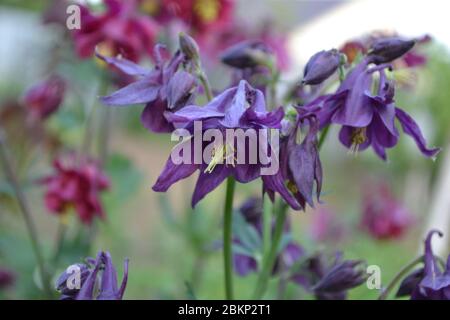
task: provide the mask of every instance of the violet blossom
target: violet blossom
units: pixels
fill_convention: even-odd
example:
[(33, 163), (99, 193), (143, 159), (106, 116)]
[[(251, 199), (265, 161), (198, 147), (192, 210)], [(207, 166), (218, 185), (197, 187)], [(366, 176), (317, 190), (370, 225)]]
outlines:
[[(362, 151), (371, 146), (377, 155), (384, 160), (387, 160), (386, 149), (394, 147), (398, 143), (399, 134), (394, 120), (399, 120), (404, 133), (413, 138), (422, 154), (428, 157), (435, 157), (440, 150), (439, 148), (427, 148), (425, 140), (418, 125), (410, 115), (395, 105), (394, 98), (394, 83), (386, 77), (385, 69), (391, 69), (390, 65), (383, 64), (371, 67), (371, 57), (365, 57), (347, 76), (340, 86), (335, 94), (322, 96), (307, 104), (305, 108), (315, 111), (320, 121), (321, 128), (331, 124), (337, 124), (342, 126), (339, 135), (340, 142), (353, 152)], [(372, 94), (373, 74), (378, 73), (379, 77), (375, 93)]]
[[(313, 198), (314, 186), (317, 200), (319, 200), (322, 184), (322, 168), (319, 156), (317, 136), (319, 125), (315, 115), (302, 108), (298, 109), (299, 114), (296, 119), (293, 127), (288, 134), (280, 143), (280, 152), (279, 161), (280, 169), (277, 174), (262, 176), (263, 184), (264, 189), (273, 200), (275, 192), (279, 193), (288, 204), (295, 210), (303, 210), (307, 204), (314, 208)], [(301, 128), (306, 126), (308, 131), (300, 143), (298, 138)]]
[(185, 59), (182, 53), (178, 50), (168, 61), (165, 57), (167, 53), (163, 45), (155, 45), (155, 51), (156, 63), (154, 69), (148, 70), (128, 60), (121, 58), (107, 57), (97, 54), (100, 59), (117, 68), (125, 74), (138, 77), (138, 80), (101, 99), (105, 105), (124, 106), (135, 104), (144, 104), (146, 105), (141, 115), (141, 121), (144, 127), (151, 131), (159, 133), (164, 132), (172, 132), (175, 128), (167, 119), (167, 114), (178, 110), (187, 104), (191, 103), (194, 97), (194, 92), (197, 87), (196, 80), (191, 74), (179, 68)]
[(441, 267), (439, 261), (435, 256), (432, 249), (431, 241), (434, 235), (438, 234), (441, 238), (443, 234), (437, 230), (431, 230), (426, 237), (425, 243), (424, 264), (423, 268), (417, 269), (410, 273), (402, 282), (397, 293), (397, 297), (409, 295), (412, 300), (450, 300), (450, 255), (448, 256), (446, 266)]
[[(250, 86), (246, 81), (242, 80), (237, 87), (229, 88), (217, 96), (203, 107), (195, 105), (189, 105), (170, 115), (170, 120), (175, 124), (189, 131), (194, 138), (184, 142), (190, 145), (195, 139), (195, 135), (203, 136), (203, 132), (209, 129), (217, 129), (224, 133), (226, 129), (261, 129), (280, 128), (280, 122), (284, 115), (283, 108), (268, 113), (262, 92)], [(189, 163), (175, 164), (170, 156), (167, 161), (165, 167), (153, 187), (153, 191), (164, 192), (174, 183), (188, 177), (198, 170), (201, 171), (192, 197), (192, 206), (196, 205), (201, 199), (221, 184), (227, 177), (232, 176), (239, 182), (246, 183), (259, 178), (261, 169), (266, 166), (260, 160), (253, 164), (248, 161), (249, 153), (249, 145), (245, 142), (245, 150), (239, 150), (246, 158), (245, 163), (241, 164), (234, 161), (239, 156), (234, 145), (230, 142), (214, 141), (208, 163), (202, 158), (199, 163), (195, 163), (195, 152), (202, 156), (205, 148), (210, 144), (202, 143), (201, 150), (195, 147), (189, 148), (191, 154), (182, 156), (190, 159)], [(196, 120), (202, 123), (202, 132), (194, 132)], [(267, 142), (258, 139), (258, 147)]]
[[(128, 277), (128, 259), (125, 259), (124, 265), (123, 278), (120, 287), (118, 285), (117, 272), (112, 262), (111, 256), (109, 252), (100, 251), (97, 255), (96, 259), (88, 259), (87, 263), (78, 263), (69, 267), (66, 271), (61, 274), (56, 282), (56, 288), (61, 294), (61, 300), (122, 300), (126, 288)], [(79, 276), (79, 287), (76, 286), (76, 281), (72, 282), (71, 278)], [(75, 274), (77, 271), (79, 274)]]

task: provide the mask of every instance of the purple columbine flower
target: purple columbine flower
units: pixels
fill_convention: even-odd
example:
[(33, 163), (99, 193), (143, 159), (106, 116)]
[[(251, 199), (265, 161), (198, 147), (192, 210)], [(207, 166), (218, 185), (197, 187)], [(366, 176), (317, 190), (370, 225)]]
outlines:
[(173, 125), (166, 119), (167, 113), (174, 112), (185, 106), (192, 101), (197, 85), (195, 78), (190, 73), (178, 69), (185, 59), (184, 55), (178, 50), (168, 61), (164, 58), (167, 54), (163, 45), (155, 45), (155, 51), (156, 63), (154, 69), (148, 70), (128, 60), (121, 58), (105, 57), (98, 53), (98, 57), (128, 75), (138, 77), (138, 80), (122, 88), (108, 96), (100, 98), (102, 102), (107, 105), (124, 106), (135, 104), (144, 104), (146, 105), (141, 115), (141, 121), (145, 128), (151, 131), (159, 133), (164, 132), (172, 132), (174, 129)]
[[(112, 262), (109, 252), (100, 251), (97, 255), (96, 259), (89, 259), (87, 264), (78, 263), (72, 266), (77, 268), (71, 268), (70, 274), (66, 271), (60, 275), (56, 283), (56, 289), (62, 294), (60, 299), (69, 300), (122, 300), (128, 278), (128, 259), (125, 260), (124, 267), (124, 274), (120, 288), (118, 287), (116, 270)], [(75, 272), (79, 272), (79, 288), (73, 285), (77, 282), (69, 283), (72, 277), (76, 276)], [(99, 274), (101, 271), (101, 282)]]
[[(309, 103), (306, 108), (315, 109), (317, 115), (320, 120), (320, 127), (322, 128), (332, 123), (342, 125), (339, 135), (340, 142), (354, 152), (361, 151), (371, 146), (377, 155), (384, 160), (387, 160), (386, 149), (394, 147), (398, 143), (399, 133), (395, 124), (396, 119), (400, 122), (403, 132), (414, 139), (422, 154), (428, 157), (435, 157), (440, 150), (439, 148), (427, 148), (425, 140), (418, 125), (409, 114), (395, 105), (394, 98), (394, 84), (386, 78), (385, 69), (389, 69), (390, 65), (383, 64), (370, 68), (371, 57), (366, 57), (350, 72), (335, 94), (322, 96)], [(372, 93), (373, 73), (378, 73), (379, 77), (376, 92)]]
[(7, 269), (0, 267), (0, 290), (2, 290), (12, 286), (15, 282), (16, 277), (14, 273), (11, 271)]
[(321, 83), (331, 76), (338, 69), (341, 59), (341, 55), (338, 50), (334, 49), (326, 51), (325, 50), (318, 52), (311, 57), (305, 66), (302, 84), (311, 85), (316, 85)]
[(365, 263), (360, 260), (343, 260), (342, 253), (336, 253), (334, 260), (330, 263), (323, 254), (317, 254), (306, 260), (304, 264), (300, 270), (292, 276), (292, 280), (296, 283), (306, 288), (309, 292), (313, 293), (316, 298), (320, 300), (342, 300), (346, 299), (347, 291), (360, 285), (366, 280), (365, 267)]
[(437, 230), (431, 230), (427, 236), (425, 242), (424, 267), (414, 271), (403, 280), (397, 293), (397, 297), (408, 295), (410, 296), (412, 300), (450, 300), (450, 254), (447, 260), (445, 271), (441, 268), (438, 261), (433, 252), (431, 244), (432, 237), (437, 233), (441, 238), (443, 234)]
[[(274, 194), (277, 191), (291, 207), (296, 210), (303, 210), (307, 202), (312, 208), (314, 205), (313, 201), (314, 185), (316, 188), (316, 195), (318, 202), (322, 185), (322, 169), (318, 149), (317, 135), (319, 128), (319, 124), (314, 114), (307, 112), (304, 108), (299, 108), (297, 118), (294, 125), (286, 137), (281, 142), (279, 159), (280, 169), (277, 174), (273, 175), (262, 176), (264, 189), (273, 200)], [(298, 140), (301, 128), (306, 126), (309, 129), (300, 144)]]
[[(203, 133), (208, 129), (218, 129), (226, 137), (225, 129), (278, 129), (285, 112), (281, 107), (272, 112), (267, 112), (262, 92), (252, 87), (243, 79), (238, 86), (226, 90), (204, 106), (189, 105), (170, 115), (169, 119), (178, 127), (184, 127), (194, 139), (189, 139), (184, 143), (189, 144), (190, 155), (182, 155), (190, 160), (176, 165), (170, 156), (167, 161), (165, 167), (153, 187), (153, 191), (164, 192), (174, 183), (188, 177), (198, 170), (200, 171), (192, 200), (192, 206), (196, 205), (201, 199), (218, 186), (229, 176), (233, 176), (238, 182), (246, 183), (260, 177), (261, 169), (266, 166), (260, 160), (253, 164), (248, 161), (249, 151), (249, 145), (245, 142), (245, 153), (246, 159), (245, 163), (239, 163), (234, 160), (240, 156), (238, 152), (244, 152), (234, 143), (227, 141), (202, 142)], [(212, 147), (208, 161), (202, 158), (205, 147)], [(196, 121), (201, 122), (201, 132), (195, 132), (195, 125)], [(268, 139), (262, 140), (258, 137), (258, 146), (267, 143)], [(195, 142), (200, 137), (200, 148), (196, 147)], [(196, 155), (201, 157), (195, 162)]]

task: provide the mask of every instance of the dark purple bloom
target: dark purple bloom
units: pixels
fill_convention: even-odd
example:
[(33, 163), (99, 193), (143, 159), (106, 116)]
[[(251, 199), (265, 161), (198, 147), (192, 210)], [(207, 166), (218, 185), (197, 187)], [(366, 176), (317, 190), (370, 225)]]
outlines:
[[(89, 264), (77, 264), (72, 266), (78, 267), (78, 269), (71, 269), (71, 272), (79, 272), (80, 288), (69, 288), (70, 278), (77, 274), (65, 272), (58, 278), (56, 285), (57, 290), (62, 294), (61, 299), (76, 300), (121, 300), (125, 290), (128, 278), (128, 259), (125, 260), (124, 267), (124, 274), (120, 288), (118, 287), (116, 270), (112, 262), (109, 252), (100, 251), (97, 255), (96, 259), (89, 259)], [(101, 271), (101, 282), (99, 274)]]
[(427, 236), (425, 242), (424, 267), (414, 271), (403, 280), (397, 293), (398, 296), (410, 295), (412, 300), (450, 300), (450, 256), (448, 257), (446, 266), (444, 271), (440, 266), (438, 260), (435, 256), (432, 249), (431, 242), (433, 235), (437, 234), (442, 237), (442, 232), (435, 230), (431, 230)]
[[(399, 134), (395, 124), (395, 118), (399, 121), (404, 132), (412, 137), (423, 154), (428, 157), (434, 157), (441, 150), (437, 148), (428, 149), (425, 140), (416, 122), (403, 110), (395, 106), (394, 99), (394, 87), (392, 82), (388, 80), (384, 70), (391, 67), (387, 65), (380, 65), (369, 68), (370, 58), (364, 58), (348, 75), (335, 94), (320, 97), (304, 106), (315, 111), (319, 119), (321, 128), (332, 123), (342, 125), (339, 135), (340, 142), (354, 152), (361, 151), (371, 146), (379, 157), (386, 160), (386, 149), (394, 147), (398, 143)], [(372, 94), (373, 74), (379, 73), (379, 80), (375, 94)]]
[(173, 126), (166, 118), (167, 112), (174, 112), (183, 107), (184, 103), (188, 103), (193, 95), (196, 87), (196, 81), (192, 75), (181, 70), (177, 71), (184, 60), (184, 55), (177, 51), (168, 62), (164, 57), (166, 52), (163, 46), (155, 45), (155, 51), (156, 63), (154, 69), (150, 70), (145, 69), (135, 64), (131, 61), (121, 58), (105, 57), (97, 53), (98, 57), (128, 75), (138, 77), (138, 80), (119, 90), (108, 96), (100, 98), (102, 102), (107, 105), (125, 106), (133, 104), (146, 104), (141, 116), (141, 121), (145, 128), (154, 132), (170, 132), (174, 130)]
[(341, 300), (346, 299), (347, 291), (364, 283), (366, 279), (365, 266), (365, 262), (358, 260), (343, 260), (342, 253), (337, 253), (333, 262), (328, 262), (325, 256), (321, 254), (314, 255), (306, 261), (301, 269), (293, 275), (292, 280), (298, 284), (303, 286), (309, 291), (313, 293), (318, 300)]
[[(281, 142), (279, 159), (280, 169), (277, 174), (262, 176), (265, 191), (267, 192), (272, 199), (277, 191), (291, 207), (296, 210), (303, 210), (307, 202), (312, 208), (314, 205), (313, 201), (314, 183), (316, 187), (316, 195), (318, 202), (322, 184), (322, 169), (318, 151), (317, 133), (320, 127), (315, 115), (307, 112), (303, 108), (298, 109), (299, 114), (291, 131)], [(308, 131), (302, 142), (298, 143), (298, 133), (302, 126), (308, 126)]]
[(334, 49), (326, 51), (325, 50), (318, 52), (311, 57), (305, 67), (304, 72), (302, 83), (308, 85), (316, 85), (321, 83), (331, 76), (338, 68), (340, 63), (341, 55), (338, 50)]
[[(284, 115), (282, 107), (272, 112), (267, 112), (262, 92), (251, 87), (246, 81), (242, 80), (238, 86), (226, 90), (203, 107), (194, 105), (187, 106), (180, 110), (170, 115), (170, 119), (174, 125), (182, 127), (188, 131), (193, 139), (188, 139), (185, 143), (190, 146), (199, 138), (201, 140), (205, 131), (209, 129), (219, 129), (224, 139), (226, 136), (225, 129), (257, 129), (280, 128), (280, 122)], [(204, 196), (221, 184), (227, 177), (232, 176), (239, 182), (246, 183), (256, 179), (260, 176), (261, 168), (266, 167), (261, 161), (249, 162), (249, 145), (246, 141), (244, 148), (238, 146), (235, 138), (233, 142), (223, 140), (205, 143), (200, 141), (200, 151), (194, 144), (190, 149), (190, 155), (186, 155), (190, 160), (176, 165), (170, 157), (152, 190), (159, 192), (165, 192), (172, 184), (193, 174), (197, 170), (201, 170), (199, 175), (192, 199), (192, 206), (196, 205)], [(207, 160), (203, 159), (203, 152), (207, 146), (212, 147), (209, 151)], [(267, 145), (268, 139), (261, 140), (258, 136), (258, 146)], [(195, 123), (201, 123), (201, 132), (195, 132)], [(236, 157), (238, 159), (245, 155), (244, 163), (235, 162)], [(199, 155), (200, 159), (196, 162), (195, 155)]]
[(272, 58), (272, 52), (266, 44), (261, 41), (257, 40), (246, 40), (236, 44), (225, 50), (221, 56), (221, 59), (223, 63), (232, 67), (240, 69), (253, 68), (257, 66), (264, 65), (268, 65), (268, 64)]
[(396, 37), (390, 38), (382, 38), (375, 41), (369, 49), (368, 56), (373, 63), (377, 64), (388, 63), (402, 56), (406, 53), (412, 49), (415, 44), (415, 40), (406, 40)]

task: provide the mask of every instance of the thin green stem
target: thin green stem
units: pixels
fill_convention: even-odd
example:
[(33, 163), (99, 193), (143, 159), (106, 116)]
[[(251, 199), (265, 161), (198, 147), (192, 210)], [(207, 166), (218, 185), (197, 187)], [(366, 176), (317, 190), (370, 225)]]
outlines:
[(327, 125), (322, 131), (320, 137), (319, 136), (318, 149), (320, 150), (322, 146), (325, 141), (329, 131), (330, 127), (330, 125)]
[(270, 250), (271, 234), (271, 227), (272, 207), (272, 203), (269, 198), (267, 194), (263, 195), (263, 251), (262, 249), (264, 260), (267, 259)]
[(212, 90), (208, 79), (206, 75), (206, 74), (200, 66), (199, 69), (200, 70), (197, 74), (198, 77), (204, 89), (206, 97), (208, 101), (211, 101), (213, 97)]
[(67, 226), (65, 222), (61, 221), (61, 219), (65, 219), (61, 217), (58, 226), (57, 233), (55, 241), (55, 246), (53, 258), (52, 263), (53, 261), (53, 266), (56, 267), (64, 246), (65, 237), (67, 229)]
[(4, 136), (2, 131), (0, 131), (0, 158), (6, 178), (12, 187), (16, 197), (21, 212), (25, 221), (28, 232), (30, 237), (38, 268), (41, 277), (43, 289), (48, 298), (52, 298), (53, 296), (50, 284), (50, 280), (46, 269), (44, 260), (39, 241), (35, 224), (30, 211), (29, 206), (24, 193), (20, 185), (9, 156), (7, 147)]
[(390, 293), (395, 287), (400, 280), (414, 267), (418, 264), (422, 262), (423, 262), (424, 257), (420, 256), (412, 261), (402, 268), (399, 272), (391, 281), (388, 285), (382, 292), (378, 298), (378, 300), (384, 300), (388, 297)]
[(257, 280), (257, 285), (253, 295), (253, 299), (258, 300), (262, 298), (266, 292), (268, 283), (272, 269), (276, 260), (277, 255), (279, 247), (283, 232), (283, 228), (286, 220), (287, 209), (287, 205), (283, 202), (280, 209), (277, 215), (275, 224), (275, 228), (273, 236), (272, 243), (269, 254), (263, 263), (262, 269)]
[(226, 190), (226, 194), (224, 210), (224, 231), (223, 235), (224, 257), (225, 283), (225, 291), (227, 300), (233, 300), (233, 271), (232, 248), (232, 228), (233, 202), (235, 185), (235, 181), (233, 177), (228, 177), (227, 181)]

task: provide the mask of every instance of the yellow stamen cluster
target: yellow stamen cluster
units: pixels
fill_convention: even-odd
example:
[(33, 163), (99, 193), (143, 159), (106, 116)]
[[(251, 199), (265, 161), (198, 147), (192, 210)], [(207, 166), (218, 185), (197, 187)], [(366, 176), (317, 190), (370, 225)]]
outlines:
[(211, 159), (207, 167), (204, 172), (205, 173), (211, 173), (218, 164), (227, 164), (228, 160), (231, 159), (231, 164), (234, 168), (235, 165), (236, 157), (234, 156), (235, 150), (230, 144), (225, 144), (227, 145), (220, 145), (216, 147), (213, 148), (211, 156)]
[(298, 188), (297, 187), (292, 181), (288, 181), (286, 185), (286, 186), (288, 189), (292, 194), (296, 194), (298, 192)]
[(352, 142), (349, 153), (357, 154), (357, 153), (359, 149), (359, 145), (365, 142), (366, 140), (366, 129), (365, 127), (363, 128), (358, 128), (354, 129), (351, 135), (351, 142)]
[(210, 22), (215, 21), (219, 15), (220, 5), (220, 1), (218, 0), (196, 0), (193, 8), (195, 13), (197, 14), (202, 21), (207, 23)]
[(158, 0), (143, 0), (141, 4), (141, 10), (146, 13), (153, 16), (154, 15), (156, 15), (160, 9), (160, 5)]

